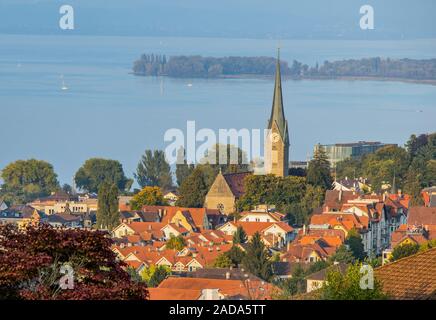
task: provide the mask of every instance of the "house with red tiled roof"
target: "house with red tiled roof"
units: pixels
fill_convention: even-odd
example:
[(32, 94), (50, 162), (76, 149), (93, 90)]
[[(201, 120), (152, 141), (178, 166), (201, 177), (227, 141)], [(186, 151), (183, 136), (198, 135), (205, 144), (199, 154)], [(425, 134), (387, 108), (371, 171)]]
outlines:
[(284, 214), (278, 212), (260, 211), (244, 211), (240, 213), (241, 218), (240, 216), (239, 221), (242, 222), (280, 222), (284, 220), (285, 216)]
[(238, 227), (242, 227), (247, 235), (249, 240), (257, 231), (261, 236), (264, 241), (265, 245), (270, 246), (276, 247), (280, 248), (285, 246), (294, 239), (295, 235), (294, 229), (285, 222), (250, 222), (240, 221), (236, 222), (228, 222), (218, 229), (227, 235), (232, 236), (236, 232)]
[[(176, 290), (175, 293), (180, 299), (193, 300), (238, 300), (242, 299), (247, 300), (269, 300), (273, 294), (280, 289), (268, 283), (258, 280), (243, 281), (243, 280), (212, 279), (206, 278), (169, 277), (160, 283), (158, 287), (152, 290), (150, 294), (150, 299), (161, 299), (166, 300), (171, 292), (170, 290)], [(186, 293), (182, 292), (186, 289)]]
[(165, 238), (165, 235), (161, 229), (165, 227), (165, 224), (157, 222), (134, 222), (130, 223), (122, 223), (113, 229), (112, 233), (113, 237), (117, 238), (121, 238), (133, 235), (137, 235), (141, 237), (141, 239), (145, 242), (156, 240), (161, 240)]
[(436, 240), (436, 207), (426, 207), (423, 206), (419, 207), (410, 207), (408, 212), (407, 222), (403, 224), (392, 233), (390, 247), (383, 251), (383, 259), (384, 263), (389, 260), (392, 250), (399, 245), (408, 244), (416, 244), (420, 245), (432, 240)]
[(191, 232), (198, 232), (203, 229), (207, 230), (214, 229), (218, 226), (226, 222), (226, 216), (216, 209), (198, 208), (189, 208), (170, 206), (143, 206), (141, 211), (148, 212), (158, 212), (161, 217), (161, 222), (166, 224), (171, 223), (178, 223)]
[(289, 244), (286, 252), (281, 255), (280, 261), (289, 262), (310, 263), (327, 260), (329, 256), (333, 254), (336, 250), (336, 247), (331, 247), (321, 241), (317, 240), (316, 242), (305, 244), (295, 243)]

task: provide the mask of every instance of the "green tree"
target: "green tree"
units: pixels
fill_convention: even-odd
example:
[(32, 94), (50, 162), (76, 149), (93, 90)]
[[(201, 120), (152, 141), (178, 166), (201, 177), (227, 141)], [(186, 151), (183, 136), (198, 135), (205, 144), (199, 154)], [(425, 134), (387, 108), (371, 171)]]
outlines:
[(365, 257), (364, 247), (361, 236), (360, 235), (356, 229), (352, 229), (348, 234), (345, 242), (349, 247), (352, 253), (353, 257), (357, 260), (362, 261)]
[(245, 152), (241, 149), (233, 145), (216, 144), (207, 150), (204, 158), (200, 160), (200, 164), (207, 164), (211, 165), (216, 173), (218, 173), (220, 169), (224, 174), (229, 173), (245, 172), (249, 171), (250, 167), (248, 163), (247, 157)]
[(312, 185), (320, 187), (325, 190), (331, 189), (333, 181), (331, 176), (330, 169), (330, 164), (327, 157), (326, 153), (322, 147), (320, 147), (315, 150), (313, 158), (309, 163), (307, 173), (307, 182)]
[(281, 177), (277, 177), (273, 175), (250, 175), (245, 178), (244, 184), (245, 188), (245, 193), (238, 201), (237, 206), (239, 210), (250, 210), (255, 206), (260, 204), (275, 205), (278, 209), (283, 209), (295, 203), (300, 203), (302, 200), (306, 192), (306, 187), (305, 178), (293, 176)]
[(353, 263), (355, 260), (353, 253), (350, 249), (348, 249), (346, 245), (341, 245), (336, 251), (329, 259), (331, 263), (336, 262), (348, 264), (349, 263)]
[(130, 202), (131, 208), (134, 210), (139, 210), (145, 205), (166, 205), (166, 202), (163, 196), (162, 190), (158, 187), (150, 187), (146, 186), (148, 187), (144, 187), (141, 191), (134, 195), (132, 200)]
[(214, 263), (214, 267), (219, 268), (228, 268), (232, 266), (233, 264), (231, 259), (225, 254), (227, 253), (222, 253), (216, 258)]
[(31, 201), (37, 198), (46, 196), (59, 189), (59, 184), (52, 165), (44, 161), (32, 159), (30, 160), (19, 160), (9, 164), (1, 171), (1, 177), (3, 180), (3, 184), (0, 190), (0, 196), (7, 202), (11, 204), (23, 203)]
[(237, 246), (233, 245), (229, 251), (225, 252), (225, 254), (229, 257), (232, 262), (233, 266), (237, 267), (242, 263), (246, 253)]
[(284, 292), (282, 294), (285, 296), (282, 298), (287, 298), (294, 295), (299, 294), (306, 292), (306, 279), (305, 281), (306, 274), (305, 270), (299, 265), (296, 265), (295, 269), (292, 272), (292, 277), (281, 282), (279, 286)]
[(177, 236), (177, 237), (171, 234), (170, 239), (167, 240), (166, 244), (166, 248), (169, 249), (174, 249), (179, 251), (183, 249), (186, 245), (185, 240), (181, 235)]
[(391, 262), (398, 260), (402, 258), (410, 256), (417, 253), (420, 249), (420, 246), (417, 244), (408, 243), (406, 244), (402, 244), (395, 247), (392, 252)]
[(194, 164), (188, 164), (185, 155), (185, 150), (181, 147), (178, 151), (178, 155), (176, 167), (176, 173), (177, 185), (180, 187), (185, 179), (192, 173), (195, 168)]
[(87, 160), (75, 174), (75, 182), (78, 187), (89, 192), (98, 192), (102, 183), (115, 184), (120, 191), (130, 190), (133, 180), (126, 178), (121, 163), (115, 160), (96, 158), (92, 158)]
[(100, 186), (98, 194), (98, 199), (97, 222), (97, 228), (111, 230), (118, 225), (120, 221), (119, 217), (118, 204), (118, 187), (114, 184), (111, 185), (105, 182), (103, 182)]
[(362, 275), (361, 271), (362, 263), (356, 263), (349, 266), (344, 275), (338, 270), (332, 270), (327, 273), (326, 281), (320, 291), (320, 298), (324, 300), (380, 300), (388, 298), (383, 292), (381, 283), (376, 279), (374, 279), (374, 286), (372, 289), (368, 288), (365, 289), (361, 288), (361, 283)]
[(155, 270), (147, 284), (150, 287), (156, 287), (171, 274), (171, 271), (169, 267), (165, 266), (158, 266)]
[(233, 244), (242, 244), (246, 242), (247, 242), (247, 235), (242, 226), (238, 226), (237, 230), (236, 231), (233, 236)]
[(272, 274), (272, 270), (269, 254), (262, 241), (260, 235), (257, 231), (253, 236), (251, 240), (248, 244), (246, 250), (246, 254), (243, 261), (243, 265), (246, 270), (256, 276), (262, 279), (267, 281), (271, 278)]
[(196, 167), (190, 176), (188, 176), (182, 184), (179, 189), (179, 199), (177, 202), (177, 206), (188, 207), (202, 207), (204, 203), (205, 197), (208, 191), (208, 189), (203, 172), (199, 167)]
[(170, 267), (166, 266), (161, 266), (151, 265), (151, 266), (143, 269), (140, 275), (142, 281), (146, 282), (149, 287), (156, 287), (165, 279), (171, 274), (171, 270)]
[(136, 172), (134, 175), (138, 183), (141, 187), (150, 186), (158, 186), (164, 189), (171, 188), (173, 184), (172, 181), (171, 169), (170, 166), (166, 160), (164, 151), (158, 150), (146, 150), (139, 163), (138, 164)]

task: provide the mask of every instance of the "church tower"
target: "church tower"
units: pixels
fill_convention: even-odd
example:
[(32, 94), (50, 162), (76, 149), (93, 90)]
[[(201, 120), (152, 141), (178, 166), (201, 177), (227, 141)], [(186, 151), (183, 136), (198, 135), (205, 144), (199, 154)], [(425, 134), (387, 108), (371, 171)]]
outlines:
[(268, 124), (268, 132), (265, 143), (265, 174), (273, 174), (282, 177), (288, 175), (289, 165), (289, 142), (288, 125), (284, 115), (280, 66), (280, 52), (278, 49), (278, 56), (276, 66), (275, 82), (272, 107), (271, 115)]

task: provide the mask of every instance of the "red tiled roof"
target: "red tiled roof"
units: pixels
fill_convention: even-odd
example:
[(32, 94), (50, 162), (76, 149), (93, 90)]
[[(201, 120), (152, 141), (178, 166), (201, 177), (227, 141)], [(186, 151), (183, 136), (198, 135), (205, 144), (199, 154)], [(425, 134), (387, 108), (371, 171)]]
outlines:
[(186, 289), (164, 288), (148, 288), (149, 294), (149, 299), (152, 300), (198, 300), (201, 295), (201, 290), (197, 289), (190, 289), (192, 290)]
[(412, 207), (409, 209), (409, 213), (407, 221), (409, 225), (436, 225), (436, 207)]
[(415, 300), (420, 299), (427, 299), (431, 296), (435, 300), (436, 290), (436, 247), (429, 250), (404, 258), (375, 269), (375, 277), (382, 282), (383, 291), (391, 298), (396, 299), (411, 299)]
[[(158, 288), (193, 290), (218, 289), (220, 293), (226, 296), (236, 296), (253, 297), (265, 299), (269, 299), (275, 287), (270, 284), (255, 280), (251, 280), (248, 285), (250, 290), (250, 294), (247, 288), (243, 281), (239, 280), (227, 280), (203, 278), (182, 278), (170, 277), (161, 282)], [(260, 288), (266, 289), (261, 291)]]

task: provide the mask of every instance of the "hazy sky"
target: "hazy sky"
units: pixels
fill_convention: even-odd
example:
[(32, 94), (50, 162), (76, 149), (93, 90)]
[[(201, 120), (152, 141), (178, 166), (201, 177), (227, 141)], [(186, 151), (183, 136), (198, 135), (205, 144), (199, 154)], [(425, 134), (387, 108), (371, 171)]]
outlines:
[[(175, 36), (247, 37), (258, 38), (344, 39), (382, 39), (423, 38), (436, 37), (436, 0), (306, 0), (302, 1), (282, 0), (122, 0), (0, 0), (0, 33), (53, 34), (61, 32), (58, 26), (60, 5), (67, 4), (74, 6), (76, 27), (74, 31), (67, 31), (73, 34)], [(373, 5), (375, 13), (375, 31), (362, 31), (359, 27), (360, 7), (366, 4)]]

